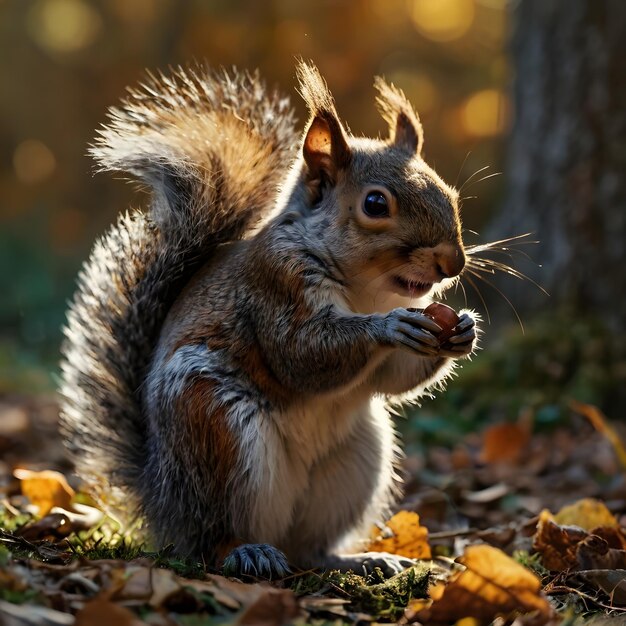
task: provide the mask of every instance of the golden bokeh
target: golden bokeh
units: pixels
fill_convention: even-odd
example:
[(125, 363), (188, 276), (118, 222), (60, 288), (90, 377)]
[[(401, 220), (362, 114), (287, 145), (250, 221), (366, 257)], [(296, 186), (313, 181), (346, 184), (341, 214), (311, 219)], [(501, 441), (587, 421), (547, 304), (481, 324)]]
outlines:
[(417, 30), (426, 37), (436, 42), (448, 42), (463, 37), (472, 27), (475, 15), (475, 5), (474, 0), (409, 0), (409, 13)]
[(78, 51), (92, 44), (96, 39), (102, 27), (102, 20), (98, 12), (91, 6), (82, 0), (39, 0), (33, 7), (30, 13), (28, 23), (30, 35), (45, 50), (54, 53), (64, 53)]
[(54, 155), (50, 149), (41, 141), (33, 139), (29, 139), (19, 143), (13, 154), (13, 164), (16, 177), (21, 183), (28, 184), (37, 184), (42, 182), (49, 178), (55, 170), (56, 164), (56, 160)]
[(477, 137), (488, 137), (500, 134), (507, 129), (509, 117), (509, 104), (508, 99), (503, 92), (495, 89), (487, 89), (476, 92), (469, 97), (461, 107), (461, 123), (466, 134)]

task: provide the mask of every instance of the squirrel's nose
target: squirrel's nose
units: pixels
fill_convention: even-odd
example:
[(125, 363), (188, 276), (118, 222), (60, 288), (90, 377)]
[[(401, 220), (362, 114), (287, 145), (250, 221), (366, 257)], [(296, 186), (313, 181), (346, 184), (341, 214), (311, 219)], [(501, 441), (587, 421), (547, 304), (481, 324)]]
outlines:
[(451, 278), (460, 274), (464, 267), (465, 263), (465, 255), (462, 247), (455, 243), (441, 243), (433, 248), (434, 260), (438, 271), (442, 278)]

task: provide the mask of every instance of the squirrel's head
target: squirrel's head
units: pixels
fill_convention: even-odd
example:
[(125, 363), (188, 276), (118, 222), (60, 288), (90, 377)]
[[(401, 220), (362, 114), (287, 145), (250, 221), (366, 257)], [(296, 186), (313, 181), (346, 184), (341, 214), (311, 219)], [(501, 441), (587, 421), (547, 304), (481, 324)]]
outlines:
[(418, 117), (402, 92), (378, 77), (375, 82), (378, 108), (389, 125), (389, 137), (385, 140), (352, 137), (346, 132), (337, 115), (332, 96), (316, 68), (302, 63), (298, 69), (301, 92), (310, 110), (310, 120), (303, 138), (300, 188), (306, 190), (308, 232), (314, 232), (320, 251), (329, 253), (341, 274), (352, 308), (363, 313), (393, 308), (426, 295), (433, 289), (445, 289), (463, 269), (465, 261), (458, 207), (458, 193), (441, 179), (422, 159), (423, 131)]

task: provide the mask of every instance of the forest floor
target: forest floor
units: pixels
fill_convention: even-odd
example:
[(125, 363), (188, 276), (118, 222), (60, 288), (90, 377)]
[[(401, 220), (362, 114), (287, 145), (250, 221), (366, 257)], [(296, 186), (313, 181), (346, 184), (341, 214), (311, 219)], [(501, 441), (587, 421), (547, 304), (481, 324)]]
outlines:
[[(556, 356), (512, 349), (508, 340), (506, 363), (496, 356), (478, 359), (443, 395), (444, 400), (430, 401), (398, 422), (406, 454), (403, 466), (404, 496), (393, 517), (373, 532), (366, 549), (393, 552), (416, 559), (416, 566), (386, 582), (378, 571), (367, 577), (329, 572), (297, 572), (281, 581), (237, 580), (174, 557), (167, 549), (156, 552), (119, 532), (119, 527), (82, 494), (57, 432), (58, 407), (53, 396), (0, 393), (0, 624), (12, 626), (57, 625), (183, 625), (226, 624), (249, 625), (374, 623), (543, 626), (554, 624), (626, 624), (626, 456), (622, 424), (617, 428), (590, 403), (573, 402), (570, 397), (591, 398), (585, 390), (595, 388), (580, 371), (565, 373), (554, 364), (583, 362), (572, 345), (558, 348)], [(526, 380), (519, 372), (535, 371), (538, 380)], [(524, 361), (527, 353), (534, 354), (532, 365)], [(593, 345), (584, 336), (578, 345)]]

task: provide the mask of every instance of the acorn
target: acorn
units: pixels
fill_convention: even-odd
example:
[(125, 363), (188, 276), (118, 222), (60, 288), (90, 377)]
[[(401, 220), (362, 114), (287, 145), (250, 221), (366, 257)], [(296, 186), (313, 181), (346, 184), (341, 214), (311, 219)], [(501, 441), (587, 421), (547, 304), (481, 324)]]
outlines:
[(436, 335), (440, 342), (443, 343), (449, 339), (453, 335), (454, 330), (460, 319), (454, 309), (444, 304), (433, 302), (423, 310), (423, 314), (431, 318), (442, 328), (441, 332)]

